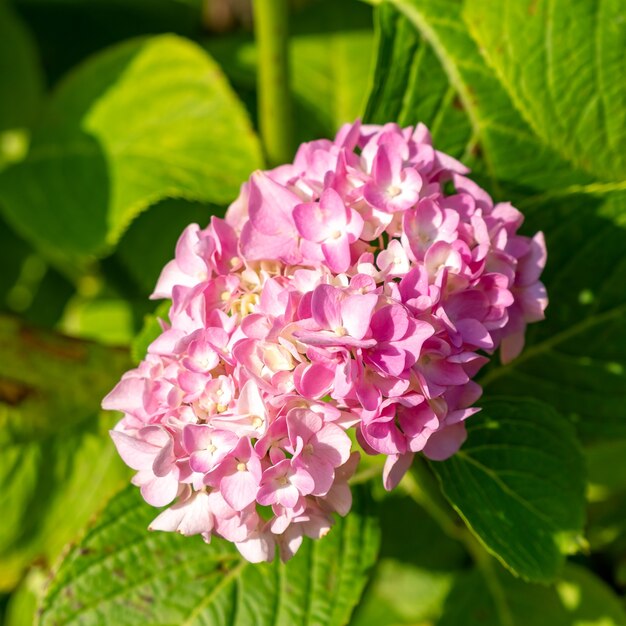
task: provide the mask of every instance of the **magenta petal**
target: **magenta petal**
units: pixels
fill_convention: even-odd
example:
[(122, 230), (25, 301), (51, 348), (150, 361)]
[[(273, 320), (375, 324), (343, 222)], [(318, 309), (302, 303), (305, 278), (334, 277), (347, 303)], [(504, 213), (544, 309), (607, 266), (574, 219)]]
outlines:
[(388, 344), (375, 349), (372, 354), (368, 355), (367, 360), (377, 367), (380, 372), (393, 376), (400, 376), (407, 368), (407, 358), (404, 350), (399, 350), (392, 344)]
[(307, 398), (319, 398), (327, 394), (331, 389), (335, 374), (333, 370), (325, 365), (318, 363), (313, 363), (303, 369), (295, 382), (296, 390)]
[(458, 320), (456, 323), (456, 327), (463, 337), (463, 342), (481, 349), (488, 350), (493, 349), (494, 345), (492, 337), (482, 323), (475, 319), (468, 318), (466, 319)]
[(363, 408), (368, 411), (375, 411), (377, 408), (382, 398), (380, 390), (370, 382), (366, 380), (362, 380), (355, 386), (357, 397)]

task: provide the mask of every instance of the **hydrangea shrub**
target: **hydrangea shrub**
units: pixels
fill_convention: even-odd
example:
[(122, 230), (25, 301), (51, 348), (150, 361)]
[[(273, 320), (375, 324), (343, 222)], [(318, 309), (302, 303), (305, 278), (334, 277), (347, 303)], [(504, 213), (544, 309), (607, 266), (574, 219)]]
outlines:
[(478, 411), (481, 388), (473, 379), (499, 347), (502, 361), (514, 359), (523, 348), (526, 324), (543, 319), (547, 298), (540, 276), (547, 257), (542, 233), (531, 238), (517, 234), (524, 217), (509, 203), (494, 203), (488, 193), (469, 178), (466, 166), (433, 146), (427, 127), (372, 126), (358, 122), (342, 127), (333, 141), (324, 139), (301, 144), (293, 162), (271, 170), (254, 172), (222, 219), (213, 216), (206, 228), (189, 224), (178, 241), (175, 257), (162, 271), (152, 297), (172, 300), (169, 319), (137, 369), (127, 372), (102, 405), (125, 414), (111, 434), (122, 459), (137, 472), (132, 480), (150, 505), (167, 508), (153, 520), (150, 529), (229, 539), (252, 562), (272, 560), (277, 547), (283, 561), (293, 557), (305, 536), (320, 538), (332, 528), (334, 512), (346, 516), (352, 503), (349, 481), (359, 463), (359, 451), (386, 456), (382, 480), (386, 489), (395, 487), (419, 452), (434, 461), (452, 456), (466, 440), (465, 421)]

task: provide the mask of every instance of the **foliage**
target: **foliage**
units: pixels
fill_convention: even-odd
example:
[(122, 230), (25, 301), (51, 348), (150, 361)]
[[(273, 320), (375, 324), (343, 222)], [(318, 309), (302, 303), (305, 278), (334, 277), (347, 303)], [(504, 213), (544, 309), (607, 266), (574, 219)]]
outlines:
[(371, 476), (380, 471), (375, 459), (360, 468), (358, 506), (323, 539), (308, 543), (290, 564), (246, 565), (228, 544), (146, 532), (154, 513), (130, 488), (114, 495), (127, 479), (106, 432), (117, 417), (99, 412), (102, 397), (158, 331), (154, 307), (146, 300), (184, 225), (221, 215), (251, 171), (264, 165), (258, 126), (257, 46), (245, 26), (218, 36), (207, 25), (200, 0), (0, 0), (0, 423), (0, 618), (9, 626), (29, 624), (239, 623), (346, 624), (626, 625), (622, 596), (626, 581), (626, 296), (622, 278), (626, 267), (626, 11), (622, 0), (372, 0), (371, 5), (354, 0), (293, 2), (290, 53), (295, 142), (333, 135), (340, 124), (361, 115), (367, 123), (428, 124), (436, 147), (463, 159), (495, 200), (511, 200), (525, 213), (527, 233), (545, 232), (549, 257), (544, 277), (550, 298), (546, 321), (530, 328), (524, 353), (507, 366), (493, 362), (481, 375), (483, 412), (469, 419), (469, 439), (458, 455), (442, 463), (418, 464), (394, 495), (386, 495)]

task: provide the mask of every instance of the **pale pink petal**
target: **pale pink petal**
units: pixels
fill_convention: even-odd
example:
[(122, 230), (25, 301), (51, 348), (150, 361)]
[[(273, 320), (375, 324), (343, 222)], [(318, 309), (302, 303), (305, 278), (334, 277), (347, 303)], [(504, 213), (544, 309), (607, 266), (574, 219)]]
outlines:
[(226, 502), (236, 510), (240, 511), (250, 504), (255, 500), (258, 490), (258, 482), (249, 471), (240, 471), (238, 470), (233, 473), (223, 477), (220, 483), (220, 489)]
[(244, 541), (236, 542), (235, 545), (242, 556), (251, 563), (259, 563), (272, 561), (274, 557), (275, 547), (275, 541), (270, 533), (254, 533)]
[(110, 430), (110, 435), (122, 460), (131, 468), (137, 470), (151, 468), (155, 457), (158, 453), (160, 448), (144, 440), (135, 438), (116, 430)]
[(141, 494), (148, 504), (157, 507), (161, 507), (170, 503), (176, 497), (179, 487), (178, 479), (171, 473), (163, 477), (157, 477), (141, 485)]
[(347, 297), (343, 302), (341, 306), (342, 320), (344, 326), (350, 336), (361, 340), (366, 334), (369, 328), (373, 312), (378, 302), (379, 298), (376, 294), (365, 294), (363, 295), (352, 295)]

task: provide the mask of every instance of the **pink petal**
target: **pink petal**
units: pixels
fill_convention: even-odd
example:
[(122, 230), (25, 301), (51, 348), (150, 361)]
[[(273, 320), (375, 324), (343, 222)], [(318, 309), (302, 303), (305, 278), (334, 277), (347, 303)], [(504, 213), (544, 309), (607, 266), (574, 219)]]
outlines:
[(307, 409), (291, 409), (287, 415), (287, 426), (290, 440), (294, 446), (298, 437), (302, 438), (303, 442), (306, 444), (312, 436), (322, 428), (323, 424), (322, 418), (316, 413)]
[(145, 387), (145, 382), (143, 378), (133, 377), (128, 377), (122, 379), (106, 397), (102, 400), (102, 408), (106, 410), (120, 411), (133, 414), (140, 415), (144, 414), (143, 395)]
[(372, 331), (377, 341), (382, 342), (392, 341), (401, 338), (405, 336), (409, 326), (409, 315), (406, 309), (400, 305), (388, 305), (377, 311), (373, 316), (371, 322)]
[(297, 392), (307, 398), (320, 398), (325, 395), (331, 390), (334, 377), (334, 371), (325, 365), (318, 363), (313, 363), (310, 365), (306, 366), (299, 370), (296, 370), (295, 385)]
[(331, 423), (327, 423), (320, 431), (316, 433), (312, 439), (315, 456), (324, 460), (331, 464), (333, 467), (337, 467), (347, 462), (350, 456), (351, 446), (351, 441), (349, 437), (343, 429)]
[(307, 240), (319, 243), (332, 236), (332, 232), (329, 226), (328, 219), (317, 202), (302, 203), (295, 207), (293, 215), (296, 226), (300, 235)]
[(242, 556), (251, 563), (259, 563), (272, 561), (274, 557), (275, 547), (275, 543), (274, 539), (270, 533), (254, 533), (249, 538), (244, 541), (236, 542), (235, 545)]
[(314, 321), (322, 328), (334, 330), (342, 325), (341, 306), (341, 301), (343, 297), (343, 293), (338, 289), (329, 285), (320, 285), (314, 290), (311, 301), (311, 310)]
[(338, 274), (344, 272), (349, 269), (351, 262), (351, 255), (349, 241), (347, 233), (343, 231), (340, 236), (334, 239), (325, 241), (322, 245), (322, 251), (330, 269)]
[(350, 336), (361, 340), (366, 334), (370, 326), (373, 312), (378, 302), (379, 297), (374, 294), (365, 294), (363, 295), (352, 295), (345, 299), (341, 306), (342, 318), (343, 325)]
[(292, 215), (293, 208), (300, 203), (300, 198), (285, 187), (274, 181), (262, 171), (256, 171), (250, 179), (249, 194), (249, 213), (251, 222), (256, 230), (264, 235), (275, 236), (287, 236), (295, 234), (295, 226)]
[(116, 430), (110, 430), (110, 435), (124, 463), (133, 469), (138, 470), (147, 469), (151, 468), (155, 457), (158, 453), (160, 448), (144, 440), (138, 439)]
[(186, 536), (189, 536), (211, 531), (213, 526), (213, 520), (209, 504), (209, 496), (204, 492), (196, 492), (189, 499), (176, 504), (162, 512), (149, 526), (149, 530), (176, 531)]
[(297, 239), (292, 235), (279, 235), (273, 236), (264, 234), (253, 226), (252, 222), (247, 222), (243, 228), (240, 241), (243, 255), (249, 260), (263, 260), (268, 259), (272, 260), (281, 259), (287, 262), (298, 262)]
[(458, 423), (444, 427), (443, 429), (432, 434), (423, 450), (424, 455), (430, 459), (436, 461), (441, 461), (448, 458), (457, 452), (466, 439), (467, 435), (464, 423)]
[(325, 460), (314, 455), (309, 455), (306, 460), (299, 458), (294, 462), (299, 465), (301, 463), (307, 470), (312, 481), (312, 489), (308, 492), (318, 496), (323, 496), (329, 491), (333, 483), (335, 475), (333, 466)]
[(157, 477), (141, 485), (141, 494), (148, 504), (157, 507), (161, 507), (167, 505), (176, 497), (179, 486), (178, 480), (171, 473), (163, 477)]
[(254, 502), (258, 491), (258, 485), (257, 481), (249, 471), (236, 471), (232, 474), (223, 477), (220, 483), (220, 489), (225, 500), (229, 505), (236, 510), (240, 511), (253, 502)]
[(413, 462), (414, 454), (410, 453), (399, 455), (389, 455), (386, 460), (383, 471), (383, 483), (385, 490), (390, 491), (396, 487)]

